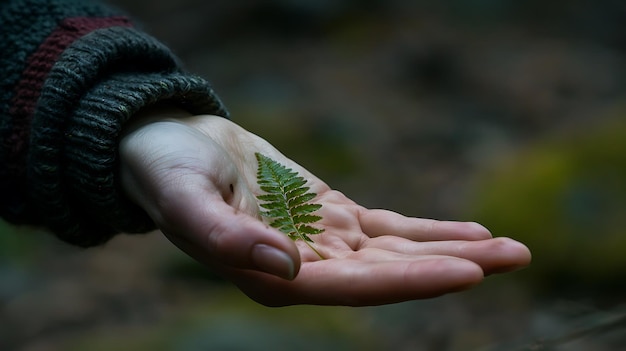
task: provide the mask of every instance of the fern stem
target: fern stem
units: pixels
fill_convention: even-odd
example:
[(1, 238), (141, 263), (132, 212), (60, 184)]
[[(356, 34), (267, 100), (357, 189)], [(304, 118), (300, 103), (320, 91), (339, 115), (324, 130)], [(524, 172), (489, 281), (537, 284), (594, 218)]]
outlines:
[(318, 256), (321, 260), (326, 260), (326, 259), (311, 243), (305, 240), (305, 242)]
[(293, 216), (291, 216), (290, 219), (292, 224), (296, 231), (298, 237), (308, 245), (317, 255), (321, 260), (325, 260), (326, 259), (311, 243), (305, 236), (303, 233), (301, 233), (293, 220)]
[(309, 187), (305, 187), (306, 180), (296, 172), (260, 153), (255, 153), (258, 162), (257, 181), (261, 189), (270, 195), (257, 195), (258, 199), (266, 202), (260, 205), (268, 210), (260, 215), (275, 219), (270, 224), (294, 240), (301, 239), (315, 252), (320, 259), (326, 259), (310, 242), (309, 234), (319, 234), (325, 230), (311, 227), (307, 225), (323, 218), (319, 216), (310, 214), (323, 206), (321, 205), (307, 203), (317, 195), (309, 191)]

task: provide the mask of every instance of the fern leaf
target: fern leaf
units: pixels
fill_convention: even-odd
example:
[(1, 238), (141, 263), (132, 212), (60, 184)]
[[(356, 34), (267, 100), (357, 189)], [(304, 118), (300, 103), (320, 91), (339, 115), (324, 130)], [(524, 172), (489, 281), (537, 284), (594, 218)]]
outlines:
[(295, 176), (295, 178), (286, 181), (284, 185), (284, 191), (286, 192), (290, 192), (294, 190), (296, 190), (300, 188), (306, 184), (306, 181), (301, 177), (297, 176), (297, 174), (287, 173), (284, 175), (289, 176)]
[(282, 200), (277, 200), (274, 202), (269, 202), (260, 204), (261, 207), (270, 210), (288, 210), (288, 209), (284, 204), (280, 202)]
[[(288, 198), (294, 198), (299, 197), (305, 195), (310, 188), (308, 187), (302, 187), (298, 188), (288, 192), (287, 195)], [(312, 194), (314, 193), (310, 193), (308, 194)]]
[(316, 211), (322, 207), (318, 204), (304, 204), (297, 206), (293, 207), (290, 209), (290, 213), (295, 216), (296, 215), (302, 215), (312, 213)]
[(297, 215), (299, 216), (294, 216), (294, 222), (301, 223), (314, 223), (322, 219), (321, 218), (320, 216), (310, 215)]
[(280, 194), (268, 194), (264, 195), (261, 195), (257, 196), (258, 199), (262, 201), (269, 202), (276, 202), (281, 200), (281, 198)]
[(309, 235), (321, 234), (324, 230), (310, 226), (323, 218), (312, 213), (320, 209), (322, 205), (308, 203), (317, 196), (315, 193), (309, 192), (310, 188), (305, 186), (307, 181), (295, 171), (260, 153), (255, 154), (258, 163), (257, 182), (265, 194), (256, 197), (261, 202), (259, 206), (263, 209), (260, 213), (263, 217), (268, 218), (270, 226), (276, 228), (294, 240), (300, 239), (304, 241), (323, 259), (324, 257), (309, 243), (313, 242)]
[(299, 205), (304, 204), (313, 199), (316, 195), (317, 194), (311, 193), (307, 193), (302, 195), (291, 198), (288, 202), (288, 206), (290, 207), (294, 207)]

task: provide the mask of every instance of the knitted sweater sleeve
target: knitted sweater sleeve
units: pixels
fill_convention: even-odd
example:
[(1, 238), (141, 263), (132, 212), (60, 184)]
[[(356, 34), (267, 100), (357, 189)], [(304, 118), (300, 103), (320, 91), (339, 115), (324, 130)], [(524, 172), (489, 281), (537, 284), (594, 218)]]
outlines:
[(124, 195), (119, 182), (117, 144), (122, 127), (138, 110), (156, 103), (165, 103), (183, 108), (194, 114), (212, 114), (226, 116), (227, 112), (206, 81), (182, 71), (176, 59), (164, 45), (134, 27), (127, 17), (101, 4), (86, 0), (0, 0), (0, 138), (0, 215), (10, 223), (44, 226), (66, 242), (85, 247), (101, 244), (119, 232), (147, 232), (155, 226), (145, 213)]

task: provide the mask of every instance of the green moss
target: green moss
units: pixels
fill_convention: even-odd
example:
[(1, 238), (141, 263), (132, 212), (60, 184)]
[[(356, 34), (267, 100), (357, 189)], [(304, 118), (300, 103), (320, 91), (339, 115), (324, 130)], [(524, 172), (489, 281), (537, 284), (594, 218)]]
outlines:
[(28, 228), (17, 227), (0, 220), (0, 260), (24, 263), (28, 263), (38, 252), (42, 245), (44, 245), (49, 241), (45, 234), (35, 230)]
[(527, 244), (533, 253), (533, 264), (525, 275), (544, 288), (557, 289), (572, 286), (591, 288), (626, 286), (626, 169), (626, 123), (622, 118), (597, 127), (540, 143), (517, 155), (482, 176), (469, 215), (486, 225), (497, 235), (511, 236)]

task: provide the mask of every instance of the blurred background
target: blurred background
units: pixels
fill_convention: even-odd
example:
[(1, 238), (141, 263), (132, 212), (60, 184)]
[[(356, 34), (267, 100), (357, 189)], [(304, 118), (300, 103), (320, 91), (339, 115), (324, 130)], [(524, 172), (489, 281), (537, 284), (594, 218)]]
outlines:
[(143, 28), (170, 46), (190, 70), (211, 80), (237, 123), (270, 141), (283, 152), (364, 206), (387, 208), (412, 216), (479, 221), (497, 236), (510, 236), (529, 245), (534, 255), (530, 269), (491, 278), (472, 290), (435, 299), (380, 307), (358, 308), (300, 306), (274, 309), (258, 305), (181, 254), (157, 233), (138, 237), (120, 236), (104, 247), (83, 251), (61, 244), (44, 233), (0, 225), (0, 350), (38, 351), (43, 350), (304, 350), (621, 350), (626, 344), (626, 5), (622, 0), (571, 0), (547, 1), (477, 0), (413, 1), (391, 0), (176, 0), (119, 0), (113, 2), (134, 16)]

